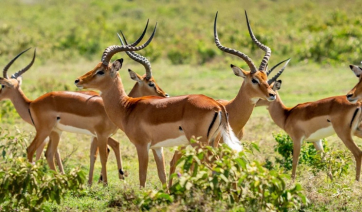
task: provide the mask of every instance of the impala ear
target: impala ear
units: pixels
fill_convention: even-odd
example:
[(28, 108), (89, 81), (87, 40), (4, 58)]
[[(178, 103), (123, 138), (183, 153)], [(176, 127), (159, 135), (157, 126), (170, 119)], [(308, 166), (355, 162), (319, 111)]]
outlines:
[(246, 75), (245, 71), (238, 67), (233, 65), (232, 63), (231, 65), (230, 65), (235, 75), (240, 77), (245, 78), (246, 76)]
[(350, 68), (358, 78), (359, 77), (362, 75), (362, 68), (358, 66), (354, 65), (349, 65)]
[(123, 58), (122, 58), (120, 59), (119, 59), (113, 62), (112, 65), (111, 70), (112, 72), (116, 72), (120, 70), (122, 66), (123, 62)]
[(273, 89), (275, 91), (280, 90), (282, 82), (282, 80), (278, 80), (274, 82)]
[(130, 69), (128, 69), (129, 74), (131, 79), (136, 81), (140, 83), (141, 81), (142, 83), (142, 80), (140, 76), (136, 73)]

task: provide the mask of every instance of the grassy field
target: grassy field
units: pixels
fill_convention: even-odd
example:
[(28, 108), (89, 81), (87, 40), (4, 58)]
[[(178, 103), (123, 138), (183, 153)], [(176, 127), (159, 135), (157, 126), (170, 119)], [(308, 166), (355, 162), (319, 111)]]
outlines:
[[(213, 43), (212, 26), (215, 12), (219, 11), (219, 32), (221, 41), (226, 45), (247, 53), (258, 64), (264, 53), (251, 44), (247, 31), (243, 10), (247, 9), (255, 35), (273, 49), (270, 65), (292, 56), (290, 65), (280, 78), (283, 82), (280, 94), (284, 102), (288, 106), (336, 95), (345, 95), (358, 80), (347, 65), (359, 63), (362, 50), (359, 39), (362, 34), (360, 26), (362, 19), (359, 1), (320, 1), (316, 3), (309, 1), (230, 1), (223, 3), (216, 1), (152, 1), (142, 2), (143, 7), (139, 7), (140, 1), (48, 1), (26, 0), (18, 1), (5, 0), (0, 3), (0, 11), (3, 15), (0, 19), (0, 61), (3, 65), (19, 52), (27, 47), (37, 47), (38, 57), (32, 69), (23, 76), (22, 88), (29, 99), (34, 99), (47, 92), (59, 90), (76, 90), (73, 82), (79, 76), (92, 69), (99, 60), (103, 49), (109, 45), (118, 44), (115, 34), (121, 28), (131, 40), (139, 35), (148, 17), (152, 24), (158, 21), (159, 25), (155, 39), (147, 49), (141, 53), (151, 58), (154, 76), (162, 89), (172, 96), (187, 94), (203, 94), (218, 99), (231, 99), (236, 96), (242, 82), (242, 78), (236, 77), (230, 68), (230, 63), (246, 67), (245, 63), (236, 57), (228, 56), (218, 50)], [(80, 194), (69, 193), (61, 204), (47, 203), (53, 210), (66, 211), (118, 211), (120, 207), (138, 210), (132, 201), (140, 192), (138, 185), (138, 164), (135, 149), (122, 131), (112, 137), (121, 143), (121, 148), (123, 164), (129, 175), (125, 181), (120, 181), (117, 176), (115, 157), (111, 154), (108, 164), (109, 186), (104, 188), (98, 184), (86, 189)], [(350, 168), (347, 175), (332, 182), (328, 181), (322, 172), (315, 175), (305, 166), (301, 165), (298, 169), (296, 182), (300, 183), (311, 204), (303, 211), (361, 211), (362, 183), (354, 181), (354, 164)], [(273, 148), (276, 143), (272, 135), (281, 131), (271, 120), (265, 108), (255, 108), (251, 118), (247, 124), (242, 142), (246, 144), (254, 142), (260, 146), (260, 151), (250, 157), (263, 163), (266, 159), (276, 157)], [(64, 165), (66, 170), (80, 166), (86, 173), (89, 168), (89, 154), (90, 140), (88, 136), (63, 133), (59, 147), (62, 157), (67, 159)], [(0, 127), (14, 132), (18, 128), (31, 142), (35, 129), (22, 121), (9, 101), (2, 101), (0, 105)], [(130, 80), (126, 70), (130, 68), (140, 74), (144, 72), (143, 67), (130, 60), (126, 54), (117, 54), (114, 59), (122, 57), (126, 60), (120, 73), (127, 92), (132, 88), (134, 81)], [(146, 189), (161, 188), (154, 160), (150, 157)], [(30, 60), (31, 54), (27, 53), (14, 64), (10, 71), (12, 73), (25, 66)], [(335, 135), (327, 139), (329, 144), (334, 149), (347, 149)], [(167, 148), (165, 152), (167, 167), (173, 153), (173, 148)], [(183, 210), (181, 205), (173, 205), (161, 210)], [(100, 168), (98, 160), (94, 180), (98, 179)], [(205, 205), (205, 210), (224, 210)], [(361, 140), (356, 138), (357, 144), (362, 145)], [(287, 179), (288, 185), (292, 185), (291, 179)]]

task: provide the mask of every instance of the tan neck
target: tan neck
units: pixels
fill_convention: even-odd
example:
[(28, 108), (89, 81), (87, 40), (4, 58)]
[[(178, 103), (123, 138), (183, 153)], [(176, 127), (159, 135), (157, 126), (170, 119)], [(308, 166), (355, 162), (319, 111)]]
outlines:
[(138, 83), (137, 81), (128, 95), (129, 97), (133, 97), (134, 98), (143, 96), (139, 91), (140, 89)]
[(230, 125), (235, 133), (237, 134), (242, 130), (246, 123), (249, 119), (255, 106), (255, 103), (249, 93), (247, 92), (248, 90), (245, 85), (245, 83), (243, 83), (236, 97), (232, 100), (226, 105), (225, 106), (229, 114), (229, 119)]
[(127, 113), (127, 106), (130, 98), (126, 93), (123, 86), (121, 79), (118, 75), (109, 85), (106, 89), (101, 90), (101, 96), (103, 100), (104, 104), (105, 110), (108, 116), (112, 121), (114, 123), (123, 130), (124, 130), (124, 120), (120, 120), (119, 117), (126, 117)]
[(277, 97), (275, 101), (271, 102), (268, 108), (270, 115), (273, 120), (280, 128), (285, 129), (285, 123), (288, 116), (288, 114), (290, 110), (290, 108), (287, 108), (283, 103), (278, 93), (277, 91)]
[(29, 114), (29, 108), (32, 101), (27, 98), (21, 89), (20, 87), (17, 93), (16, 91), (15, 94), (11, 96), (11, 98), (10, 99), (14, 106), (16, 110), (22, 119), (28, 123), (32, 125), (33, 125), (31, 118)]

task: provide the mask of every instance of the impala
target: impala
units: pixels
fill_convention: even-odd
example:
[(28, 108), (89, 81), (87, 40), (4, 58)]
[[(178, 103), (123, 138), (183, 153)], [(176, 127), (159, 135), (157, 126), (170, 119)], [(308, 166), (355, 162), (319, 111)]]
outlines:
[(347, 94), (347, 98), (349, 102), (354, 103), (361, 100), (362, 98), (362, 82), (361, 84), (362, 78), (362, 68), (358, 66), (354, 65), (350, 65), (350, 68), (359, 79), (359, 81), (353, 89)]
[[(348, 102), (345, 96), (334, 96), (316, 101), (299, 104), (293, 107), (286, 107), (283, 103), (280, 96), (276, 90), (277, 95), (276, 101), (272, 102), (267, 102), (262, 100), (257, 105), (266, 105), (273, 121), (289, 135), (293, 141), (293, 153), (292, 176), (293, 180), (295, 179), (296, 171), (302, 142), (305, 141), (313, 142), (318, 151), (323, 151), (322, 140), (324, 138), (335, 134), (339, 137), (354, 156), (356, 161), (356, 180), (359, 181), (360, 176), (362, 153), (358, 146), (354, 142), (351, 135), (355, 135), (361, 138), (361, 132), (359, 132), (358, 127), (361, 122), (361, 102), (352, 103)], [(277, 81), (274, 86), (279, 89), (282, 81)], [(287, 64), (282, 69), (278, 74), (282, 72)]]
[[(221, 133), (225, 143), (235, 150), (240, 151), (242, 146), (233, 133), (229, 125), (225, 108), (214, 100), (203, 95), (189, 95), (166, 98), (151, 96), (136, 98), (131, 98), (125, 93), (121, 79), (118, 72), (122, 66), (123, 59), (115, 60), (112, 64), (110, 61), (113, 55), (119, 52), (126, 51), (138, 51), (137, 47), (130, 46), (113, 46), (107, 47), (103, 53), (101, 62), (96, 65), (92, 70), (80, 77), (75, 82), (76, 86), (80, 88), (93, 88), (101, 91), (101, 96), (103, 100), (105, 108), (109, 117), (127, 136), (136, 147), (139, 161), (139, 174), (140, 186), (144, 187), (146, 182), (148, 161), (148, 153), (150, 148), (158, 155), (156, 161), (159, 177), (163, 185), (166, 185), (166, 177), (163, 153), (163, 147), (169, 147), (189, 144), (189, 140), (193, 137), (197, 137), (201, 136), (200, 142), (207, 143), (212, 143), (217, 135)], [(149, 44), (153, 37), (153, 33), (150, 38), (145, 44)], [(105, 147), (100, 147), (105, 151)]]
[[(265, 55), (258, 69), (256, 67), (253, 62), (248, 56), (241, 52), (230, 48), (224, 47), (220, 42), (217, 31), (217, 19), (218, 13), (216, 13), (214, 24), (214, 37), (216, 46), (221, 50), (227, 53), (237, 56), (246, 62), (250, 69), (250, 73), (233, 65), (231, 65), (235, 75), (244, 78), (243, 82), (236, 97), (232, 101), (222, 100), (218, 100), (218, 102), (225, 106), (229, 116), (229, 122), (231, 127), (239, 140), (243, 138), (243, 129), (246, 123), (249, 119), (255, 106), (256, 102), (260, 99), (265, 99), (265, 101), (273, 101), (275, 98), (275, 94), (269, 85), (277, 79), (273, 78), (267, 81), (267, 75), (276, 67), (282, 63), (280, 63), (273, 67), (270, 71), (266, 71), (268, 62), (271, 55), (271, 49), (259, 42), (254, 35), (251, 29), (246, 11), (245, 12), (246, 19), (249, 33), (252, 40), (258, 47), (265, 51)], [(176, 163), (180, 156), (177, 151), (175, 154), (170, 164), (170, 174), (175, 173)], [(172, 183), (172, 177), (169, 181), (169, 187)]]
[[(53, 158), (56, 151), (60, 135), (62, 131), (72, 132), (90, 135), (92, 136), (91, 161), (88, 184), (92, 184), (94, 166), (97, 150), (97, 142), (104, 142), (112, 147), (116, 155), (120, 179), (123, 179), (123, 173), (119, 149), (119, 143), (109, 137), (118, 129), (109, 119), (104, 109), (102, 100), (96, 92), (52, 92), (44, 95), (33, 101), (26, 98), (20, 87), (21, 81), (21, 75), (28, 70), (33, 62), (25, 68), (15, 74), (10, 79), (7, 75), (7, 70), (14, 61), (18, 57), (25, 52), (22, 52), (5, 67), (3, 72), (4, 78), (0, 79), (2, 86), (0, 99), (10, 99), (13, 103), (20, 116), (27, 122), (35, 126), (37, 131), (36, 142), (38, 142), (35, 147), (34, 140), (27, 151), (32, 154), (27, 156), (30, 162), (36, 148), (37, 151), (37, 157), (39, 157), (45, 144), (45, 138), (49, 136), (51, 141), (49, 144), (46, 155), (49, 165), (52, 169), (55, 169)], [(150, 91), (139, 86), (132, 95), (141, 95)], [(168, 96), (155, 84), (156, 90), (154, 90), (153, 95)], [(104, 182), (107, 183), (107, 178), (103, 178)], [(102, 173), (101, 177), (105, 176), (102, 169)], [(64, 169), (60, 168), (61, 172)]]

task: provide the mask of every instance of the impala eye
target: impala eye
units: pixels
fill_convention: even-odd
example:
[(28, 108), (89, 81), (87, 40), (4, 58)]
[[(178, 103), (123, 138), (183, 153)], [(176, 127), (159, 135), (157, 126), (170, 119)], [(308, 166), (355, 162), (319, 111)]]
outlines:
[(152, 82), (150, 82), (149, 85), (150, 87), (154, 87), (156, 85)]
[(104, 71), (99, 71), (95, 74), (100, 75), (104, 75)]
[(260, 83), (258, 81), (253, 78), (252, 81), (252, 83), (256, 84)]
[(4, 87), (5, 89), (5, 85), (1, 85), (2, 90)]

